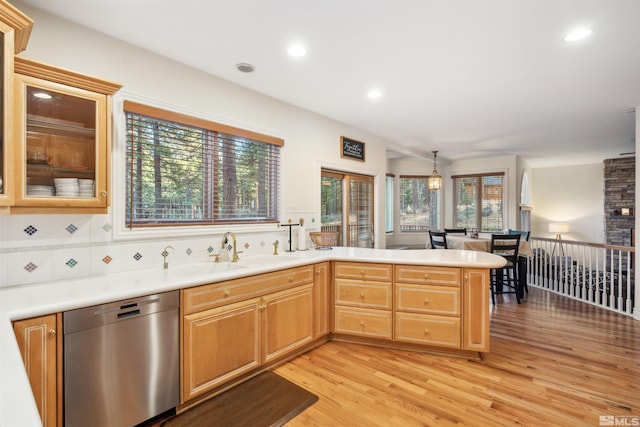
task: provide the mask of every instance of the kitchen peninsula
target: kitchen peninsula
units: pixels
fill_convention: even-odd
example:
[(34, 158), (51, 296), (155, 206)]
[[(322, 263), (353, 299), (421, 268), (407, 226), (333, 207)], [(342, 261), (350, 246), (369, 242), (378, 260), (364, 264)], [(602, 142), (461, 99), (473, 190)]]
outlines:
[[(274, 274), (286, 270), (297, 271), (304, 267), (326, 263), (332, 267), (323, 309), (329, 316), (330, 334), (322, 337), (315, 334), (306, 343), (329, 338), (366, 342), (370, 340), (394, 346), (418, 349), (424, 344), (426, 350), (440, 348), (466, 355), (472, 352), (488, 351), (489, 321), (488, 269), (504, 266), (503, 258), (483, 252), (448, 250), (416, 250), (410, 251), (345, 248), (335, 248), (327, 251), (309, 251), (278, 255), (247, 256), (231, 267), (228, 263), (188, 265), (170, 265), (166, 271), (159, 264), (157, 269), (136, 271), (4, 289), (0, 293), (0, 346), (2, 350), (0, 368), (1, 397), (0, 402), (0, 425), (38, 425), (40, 421), (12, 326), (14, 321), (125, 299), (179, 289), (183, 290), (183, 310), (188, 303), (184, 292), (200, 289), (204, 292), (220, 292), (221, 298), (234, 297), (235, 288), (222, 286), (240, 279), (261, 275), (276, 283)], [(315, 312), (321, 299), (310, 296)], [(251, 287), (249, 297), (256, 299), (255, 287)], [(292, 276), (289, 281), (299, 289), (296, 278)], [(182, 390), (183, 403), (188, 390)], [(286, 357), (297, 354), (294, 348)], [(215, 304), (211, 310), (219, 310)]]

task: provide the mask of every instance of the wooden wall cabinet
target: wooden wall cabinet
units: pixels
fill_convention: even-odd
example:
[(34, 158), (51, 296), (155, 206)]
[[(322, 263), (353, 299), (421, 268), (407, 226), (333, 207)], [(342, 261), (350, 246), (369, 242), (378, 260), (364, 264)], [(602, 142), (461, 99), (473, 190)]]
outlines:
[(182, 290), (183, 304), (182, 334), (181, 403), (186, 402), (218, 387), (264, 364), (273, 362), (291, 353), (314, 340), (314, 266), (310, 265)]
[(121, 86), (117, 84), (61, 69), (16, 56), (14, 66), (14, 144), (12, 156), (14, 160), (12, 213), (104, 213), (109, 205), (109, 181), (111, 117), (111, 97)]
[(54, 314), (45, 316), (18, 321), (14, 322), (14, 330), (16, 337), (27, 372), (37, 406), (42, 420), (43, 426), (50, 427), (62, 424), (62, 345), (61, 336), (58, 332), (61, 324), (61, 316)]
[(8, 143), (13, 139), (13, 81), (14, 55), (25, 50), (33, 24), (32, 20), (7, 2), (1, 2), (0, 7), (0, 142), (0, 213), (8, 213), (9, 208), (13, 203), (13, 145)]

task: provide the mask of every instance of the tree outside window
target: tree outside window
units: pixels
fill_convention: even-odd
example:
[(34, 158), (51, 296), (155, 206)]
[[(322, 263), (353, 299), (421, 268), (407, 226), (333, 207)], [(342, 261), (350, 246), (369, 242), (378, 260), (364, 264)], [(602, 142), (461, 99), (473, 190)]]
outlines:
[(431, 229), (438, 229), (440, 222), (440, 202), (439, 198), (440, 192), (437, 190), (429, 190), (427, 186), (427, 176), (400, 176), (400, 232), (425, 232)]
[(462, 175), (453, 177), (455, 196), (454, 207), (456, 213), (455, 228), (477, 229), (482, 232), (495, 232), (504, 230), (503, 211), (504, 201), (503, 190), (504, 173), (493, 173), (495, 174)]

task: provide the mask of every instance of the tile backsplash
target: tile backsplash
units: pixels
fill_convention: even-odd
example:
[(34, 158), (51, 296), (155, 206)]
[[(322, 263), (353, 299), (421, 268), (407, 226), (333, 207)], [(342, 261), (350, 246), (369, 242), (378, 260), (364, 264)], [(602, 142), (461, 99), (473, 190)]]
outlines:
[[(0, 216), (0, 287), (8, 287), (55, 280), (85, 277), (141, 269), (162, 268), (163, 262), (162, 252), (167, 248), (169, 265), (183, 265), (210, 261), (210, 254), (219, 251), (223, 232), (200, 237), (152, 239), (113, 241), (113, 223), (111, 214), (94, 215), (18, 215)], [(272, 232), (250, 233), (237, 233), (238, 250), (242, 250), (244, 256), (272, 253), (274, 241), (279, 240), (281, 252), (288, 244), (288, 231), (284, 228)]]

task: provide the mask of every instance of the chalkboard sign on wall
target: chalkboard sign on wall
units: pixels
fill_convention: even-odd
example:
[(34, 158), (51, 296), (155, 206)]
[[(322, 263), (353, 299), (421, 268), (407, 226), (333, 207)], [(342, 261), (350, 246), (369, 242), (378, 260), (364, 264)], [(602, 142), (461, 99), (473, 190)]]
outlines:
[(341, 157), (346, 158), (354, 159), (356, 160), (365, 161), (365, 143), (353, 140), (342, 136), (341, 139)]

